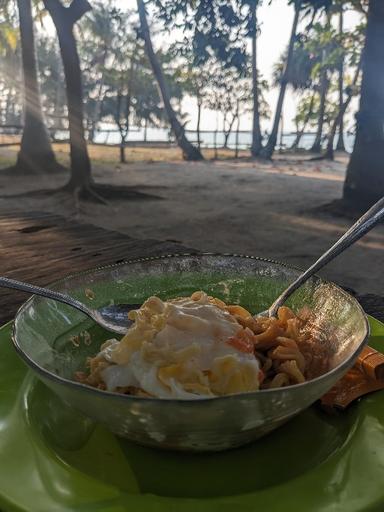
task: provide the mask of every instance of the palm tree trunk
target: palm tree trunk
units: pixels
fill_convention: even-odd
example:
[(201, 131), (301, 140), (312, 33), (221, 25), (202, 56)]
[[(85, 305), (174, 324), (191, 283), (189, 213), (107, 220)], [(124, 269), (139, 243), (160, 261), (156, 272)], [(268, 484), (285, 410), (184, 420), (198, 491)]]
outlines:
[(126, 96), (124, 115), (124, 125), (120, 122), (121, 105), (122, 95), (119, 96), (119, 106), (118, 110), (119, 112), (117, 120), (120, 133), (121, 137), (120, 152), (120, 162), (125, 164), (126, 160), (125, 155), (126, 140), (128, 136), (130, 128), (130, 118), (132, 99), (132, 87), (134, 79), (135, 69), (135, 61), (133, 56), (130, 62), (130, 66), (127, 87), (128, 85), (127, 98)]
[[(321, 152), (322, 141), (324, 122), (325, 113), (327, 96), (329, 86), (328, 73), (327, 68), (325, 64), (328, 53), (328, 50), (324, 48), (322, 54), (322, 66), (320, 78), (320, 102), (318, 123), (316, 137), (311, 149), (311, 151), (317, 153)], [(331, 26), (331, 13), (330, 8), (327, 8), (325, 12), (326, 20), (325, 28), (329, 30)]]
[(363, 73), (359, 112), (356, 116), (357, 129), (354, 147), (348, 167), (344, 189), (344, 199), (363, 208), (373, 203), (384, 195), (384, 174), (383, 170), (384, 154), (384, 54), (384, 2), (380, 0), (370, 0), (369, 7), (366, 34), (366, 39), (363, 57), (362, 69)]
[(344, 116), (347, 109), (352, 99), (355, 86), (356, 86), (360, 73), (361, 69), (361, 65), (359, 64), (356, 69), (356, 70), (348, 96), (339, 109), (338, 114), (332, 125), (330, 133), (328, 137), (327, 148), (323, 158), (333, 160), (334, 158), (334, 141), (336, 134), (337, 129), (340, 125), (340, 121)]
[[(343, 97), (344, 91), (344, 56), (342, 55), (340, 59), (340, 64), (338, 72), (339, 106), (339, 110), (341, 112), (344, 101)], [(336, 147), (337, 151), (345, 151), (344, 132), (344, 115), (341, 115), (339, 122), (339, 135)], [(340, 38), (343, 34), (343, 7), (340, 3), (339, 24), (339, 32)]]
[(80, 62), (73, 30), (75, 24), (91, 7), (86, 0), (73, 0), (69, 8), (64, 7), (59, 0), (44, 0), (44, 4), (51, 16), (57, 32), (63, 64), (65, 78), (68, 110), (70, 144), (71, 174), (70, 180), (66, 187), (69, 190), (82, 192), (89, 189), (93, 182), (91, 175), (91, 166), (86, 143), (84, 127), (83, 95)]
[(11, 116), (11, 106), (15, 104), (14, 103), (12, 100), (13, 97), (11, 88), (8, 89), (5, 110), (5, 124), (13, 124), (9, 121), (12, 119)]
[[(88, 141), (94, 142), (96, 129), (100, 118), (101, 107), (102, 101), (102, 93), (104, 85), (105, 74), (103, 71), (98, 88), (98, 91), (96, 96), (95, 105), (93, 110), (91, 114), (91, 124), (90, 122), (91, 127), (88, 134)], [(105, 46), (103, 53), (102, 62), (102, 66), (104, 67), (107, 58), (108, 50)]]
[(144, 142), (147, 142), (147, 134), (148, 124), (148, 120), (149, 119), (145, 118), (144, 125)]
[(6, 115), (5, 124), (15, 124), (15, 118), (14, 114), (15, 110), (15, 96), (16, 96), (12, 87), (11, 86), (8, 90), (7, 98), (6, 103), (6, 110), (5, 117)]
[(320, 94), (320, 103), (318, 121), (317, 130), (314, 142), (311, 148), (311, 151), (317, 153), (321, 152), (321, 147), (323, 131), (325, 111), (328, 88), (329, 84), (327, 74), (327, 70), (324, 68), (321, 73)]
[(274, 119), (273, 126), (267, 144), (260, 153), (264, 158), (271, 159), (274, 150), (276, 145), (280, 120), (285, 96), (286, 89), (288, 84), (288, 74), (291, 64), (293, 53), (294, 45), (299, 18), (302, 2), (302, 0), (296, 0), (295, 5), (295, 13), (291, 31), (286, 64), (282, 78)]
[(125, 134), (124, 136), (121, 132), (120, 134), (121, 138), (120, 147), (120, 163), (124, 163), (126, 162), (125, 153), (125, 142), (126, 144), (125, 138)]
[(19, 92), (17, 88), (12, 88), (12, 99), (10, 112), (11, 116), (11, 124), (22, 124), (22, 113), (19, 112), (19, 109), (16, 109), (16, 104), (17, 100), (19, 100), (20, 96)]
[(100, 119), (101, 106), (102, 100), (101, 102), (102, 91), (104, 84), (104, 76), (102, 78), (99, 85), (94, 107), (91, 114), (90, 124), (90, 128), (88, 134), (88, 141), (93, 143), (95, 139), (95, 134), (98, 123)]
[[(61, 112), (60, 111), (60, 107), (62, 107), (63, 101), (61, 84), (57, 84), (55, 92), (53, 111), (54, 119), (54, 125), (62, 127), (61, 126), (62, 120), (61, 122), (60, 116)], [(60, 76), (59, 67), (59, 63), (57, 62), (56, 64), (57, 68), (57, 72), (56, 76), (58, 77)]]
[(157, 58), (153, 48), (148, 25), (145, 7), (143, 0), (137, 0), (137, 5), (139, 14), (141, 29), (141, 35), (145, 43), (146, 52), (159, 87), (164, 106), (166, 112), (177, 142), (183, 153), (184, 160), (202, 160), (203, 157), (199, 149), (191, 144), (186, 137), (184, 128), (179, 121), (174, 110), (173, 109), (171, 103), (169, 90), (165, 80), (161, 66)]
[(230, 135), (232, 131), (233, 126), (239, 114), (238, 113), (238, 106), (234, 115), (233, 115), (231, 120), (228, 124), (228, 129), (224, 128), (224, 143), (223, 148), (229, 149), (228, 148), (228, 140)]
[(197, 144), (200, 151), (201, 143), (201, 136), (200, 131), (201, 117), (202, 101), (200, 96), (198, 92), (197, 97), (197, 121), (196, 125), (197, 137)]
[(120, 137), (119, 152), (120, 158), (120, 162), (123, 163), (125, 162), (124, 141), (124, 130), (123, 125), (121, 121), (122, 113), (122, 109), (123, 95), (120, 88), (117, 93), (116, 104), (116, 109), (114, 113), (114, 118), (119, 131)]
[(42, 172), (51, 170), (57, 165), (43, 117), (38, 79), (37, 64), (35, 49), (31, 0), (17, 0), (19, 15), (22, 59), (24, 82), (24, 128), (17, 160), (16, 169), (22, 169), (26, 172)]
[(259, 97), (258, 72), (257, 63), (257, 33), (258, 29), (257, 22), (257, 9), (258, 3), (256, 0), (253, 6), (252, 15), (252, 21), (251, 19), (253, 33), (252, 38), (252, 82), (253, 104), (253, 119), (252, 136), (251, 155), (254, 157), (258, 156), (262, 147), (262, 138), (260, 124)]
[(283, 140), (284, 136), (284, 118), (283, 113), (282, 113), (280, 121), (280, 139), (279, 148), (280, 154), (283, 150), (283, 146), (284, 146)]
[(239, 155), (239, 141), (240, 123), (240, 117), (238, 111), (237, 112), (237, 124), (236, 128), (235, 147), (235, 158), (237, 159)]
[(302, 129), (297, 131), (297, 133), (296, 138), (291, 147), (292, 151), (293, 150), (297, 149), (302, 138), (310, 118), (313, 112), (313, 108), (314, 104), (315, 96), (316, 93), (314, 92), (311, 97), (310, 104), (307, 111), (302, 128)]

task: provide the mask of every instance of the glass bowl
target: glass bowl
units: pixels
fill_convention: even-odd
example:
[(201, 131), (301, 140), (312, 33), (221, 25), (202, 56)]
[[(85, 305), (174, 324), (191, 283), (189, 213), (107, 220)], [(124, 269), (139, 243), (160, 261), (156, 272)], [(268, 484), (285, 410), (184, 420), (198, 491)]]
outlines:
[[(68, 404), (106, 427), (116, 434), (141, 444), (167, 449), (195, 451), (218, 451), (242, 445), (265, 435), (305, 409), (326, 393), (352, 365), (368, 339), (369, 327), (366, 316), (356, 300), (334, 284), (314, 277), (293, 294), (288, 304), (296, 311), (306, 304), (314, 311), (317, 325), (323, 334), (322, 343), (326, 343), (331, 359), (331, 369), (326, 374), (307, 382), (287, 387), (199, 400), (176, 400), (144, 398), (116, 394), (92, 388), (74, 381), (74, 372), (85, 369), (85, 357), (97, 354), (102, 341), (115, 336), (95, 325), (80, 312), (66, 305), (36, 296), (31, 297), (18, 311), (14, 325), (13, 340), (17, 351), (39, 378)], [(113, 303), (141, 303), (152, 294), (167, 298), (188, 295), (197, 290), (202, 290), (229, 303), (240, 304), (253, 313), (265, 310), (289, 283), (297, 277), (300, 271), (279, 263), (260, 258), (234, 255), (201, 254), (197, 255), (177, 255), (137, 260), (92, 270), (68, 277), (50, 287), (71, 295), (93, 307), (99, 307)]]

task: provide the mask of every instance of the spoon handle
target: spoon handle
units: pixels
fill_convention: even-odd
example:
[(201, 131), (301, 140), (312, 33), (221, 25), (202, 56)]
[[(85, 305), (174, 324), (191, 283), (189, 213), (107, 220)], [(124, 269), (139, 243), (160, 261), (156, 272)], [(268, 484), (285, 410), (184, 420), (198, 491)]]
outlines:
[(25, 292), (31, 294), (39, 295), (57, 301), (67, 304), (81, 311), (92, 318), (94, 313), (82, 303), (71, 297), (62, 293), (23, 282), (11, 279), (4, 277), (0, 277), (0, 287), (10, 288)]
[(310, 267), (293, 282), (275, 301), (268, 310), (268, 316), (275, 316), (279, 307), (288, 299), (290, 295), (314, 274), (374, 227), (379, 222), (384, 218), (384, 196), (368, 210), (364, 215), (360, 217), (352, 227), (329, 249)]

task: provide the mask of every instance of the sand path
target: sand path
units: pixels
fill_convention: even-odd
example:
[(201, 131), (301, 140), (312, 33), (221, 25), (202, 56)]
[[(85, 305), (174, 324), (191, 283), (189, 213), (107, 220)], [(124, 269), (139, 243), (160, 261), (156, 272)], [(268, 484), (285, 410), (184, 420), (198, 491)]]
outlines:
[[(350, 220), (314, 211), (317, 207), (341, 197), (347, 158), (338, 158), (336, 162), (306, 162), (299, 158), (276, 160), (273, 164), (247, 161), (236, 162), (230, 161), (197, 163), (163, 162), (153, 163), (145, 162), (122, 165), (96, 165), (94, 174), (97, 181), (118, 185), (135, 185), (142, 191), (159, 196), (162, 200), (130, 201), (114, 201), (111, 207), (88, 204), (77, 214), (72, 200), (58, 204), (57, 199), (49, 195), (44, 198), (1, 199), (0, 209), (47, 210), (122, 232), (137, 238), (154, 238), (162, 240), (177, 240), (188, 246), (207, 251), (231, 252), (258, 255), (305, 267), (334, 242), (351, 224)], [(383, 269), (384, 243), (384, 226), (379, 226), (320, 274), (361, 293), (383, 294), (384, 284)], [(0, 193), (7, 194), (46, 187), (56, 187), (65, 181), (67, 177), (39, 178), (27, 182), (21, 177), (11, 179), (0, 174)]]

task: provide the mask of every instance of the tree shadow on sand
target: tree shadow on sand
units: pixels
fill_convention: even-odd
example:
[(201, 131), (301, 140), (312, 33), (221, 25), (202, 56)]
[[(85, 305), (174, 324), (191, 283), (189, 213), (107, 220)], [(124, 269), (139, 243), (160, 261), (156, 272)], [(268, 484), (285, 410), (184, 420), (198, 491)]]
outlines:
[(322, 215), (327, 216), (331, 216), (337, 218), (342, 218), (347, 219), (354, 222), (364, 213), (372, 206), (372, 202), (366, 201), (362, 201), (358, 203), (353, 203), (341, 198), (332, 201), (328, 203), (323, 204), (314, 208), (308, 209), (305, 213), (316, 216)]
[(92, 187), (74, 190), (69, 189), (67, 185), (58, 189), (48, 188), (23, 192), (12, 194), (6, 194), (0, 195), (0, 199), (21, 198), (25, 197), (32, 198), (41, 199), (54, 196), (58, 200), (74, 199), (79, 210), (81, 202), (88, 202), (98, 204), (110, 205), (110, 201), (119, 200), (141, 201), (150, 200), (163, 200), (163, 197), (145, 192), (140, 191), (141, 186), (115, 186), (103, 184), (93, 184)]

